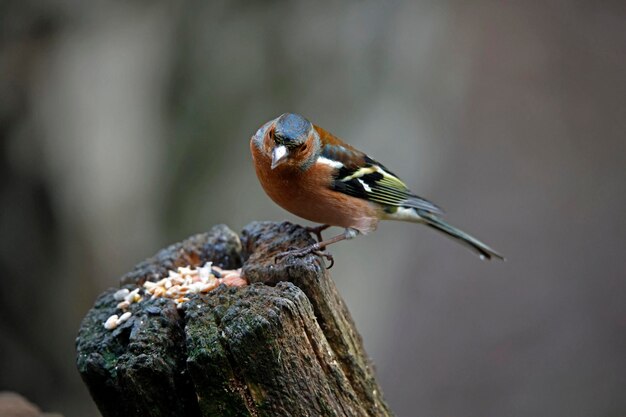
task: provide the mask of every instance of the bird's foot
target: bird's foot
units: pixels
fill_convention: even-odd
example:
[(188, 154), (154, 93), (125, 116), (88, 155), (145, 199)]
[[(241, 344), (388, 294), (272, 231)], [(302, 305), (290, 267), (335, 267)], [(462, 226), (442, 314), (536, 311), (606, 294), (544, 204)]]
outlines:
[(280, 253), (274, 257), (274, 261), (276, 262), (280, 259), (289, 256), (299, 257), (303, 257), (309, 254), (314, 254), (324, 258), (331, 263), (327, 268), (328, 269), (332, 268), (334, 264), (334, 257), (323, 247), (316, 243), (312, 245), (305, 248), (292, 250)]
[(305, 227), (306, 231), (308, 232), (315, 235), (317, 239), (318, 243), (323, 241), (322, 237), (321, 232), (327, 229), (332, 226), (326, 224), (313, 227), (309, 226)]

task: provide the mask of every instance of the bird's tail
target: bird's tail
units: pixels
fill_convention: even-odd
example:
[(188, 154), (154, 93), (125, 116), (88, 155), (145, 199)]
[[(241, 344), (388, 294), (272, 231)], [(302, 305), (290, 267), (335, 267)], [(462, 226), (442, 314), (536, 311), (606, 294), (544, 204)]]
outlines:
[(482, 259), (490, 259), (493, 257), (504, 260), (504, 257), (488, 246), (480, 241), (455, 227), (447, 223), (437, 216), (426, 211), (420, 209), (416, 210), (421, 222), (457, 240), (479, 254)]

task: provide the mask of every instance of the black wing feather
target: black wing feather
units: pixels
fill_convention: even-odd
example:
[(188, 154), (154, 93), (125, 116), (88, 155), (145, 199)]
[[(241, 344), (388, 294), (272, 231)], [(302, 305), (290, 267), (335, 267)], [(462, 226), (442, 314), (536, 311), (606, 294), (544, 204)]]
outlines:
[(325, 145), (320, 155), (324, 158), (342, 163), (341, 168), (337, 168), (331, 187), (336, 191), (355, 197), (365, 199), (380, 204), (385, 207), (403, 207), (419, 209), (435, 214), (441, 214), (442, 210), (433, 203), (412, 193), (398, 177), (381, 164), (361, 152), (338, 145)]

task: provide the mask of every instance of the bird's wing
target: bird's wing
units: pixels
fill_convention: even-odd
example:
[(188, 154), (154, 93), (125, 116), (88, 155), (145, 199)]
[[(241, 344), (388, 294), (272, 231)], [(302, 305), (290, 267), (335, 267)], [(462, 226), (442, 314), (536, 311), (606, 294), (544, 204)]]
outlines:
[(334, 190), (345, 194), (377, 203), (386, 208), (393, 210), (398, 207), (413, 208), (423, 210), (435, 214), (441, 214), (442, 210), (433, 203), (412, 193), (404, 183), (394, 174), (382, 165), (365, 154), (343, 143), (330, 143), (326, 141), (318, 158), (318, 163), (324, 163), (335, 168), (333, 180), (331, 186)]

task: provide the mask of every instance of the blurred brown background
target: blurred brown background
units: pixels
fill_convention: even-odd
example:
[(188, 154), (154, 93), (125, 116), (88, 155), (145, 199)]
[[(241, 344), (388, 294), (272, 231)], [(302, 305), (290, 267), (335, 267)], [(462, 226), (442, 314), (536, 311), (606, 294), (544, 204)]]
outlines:
[(626, 4), (621, 1), (476, 2), (428, 1), (266, 2), (3, 0), (0, 7), (0, 388), (19, 391), (48, 411), (62, 412), (66, 417), (98, 415), (74, 367), (74, 338), (81, 319), (102, 289), (117, 285), (117, 277), (162, 247), (222, 222), (238, 230), (252, 220), (297, 220), (273, 204), (262, 192), (251, 166), (248, 139), (262, 123), (284, 112), (297, 112), (369, 153), (401, 176), (415, 192), (445, 207), (450, 221), (483, 239), (509, 257), (507, 263), (483, 262), (461, 246), (420, 226), (385, 222), (375, 234), (333, 247), (337, 263), (332, 271), (363, 336), (390, 405), (398, 416), (591, 416), (626, 416), (626, 188)]

